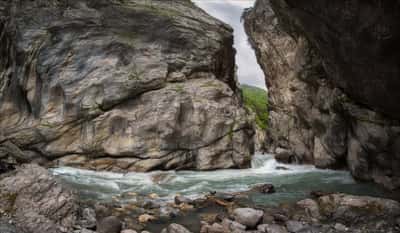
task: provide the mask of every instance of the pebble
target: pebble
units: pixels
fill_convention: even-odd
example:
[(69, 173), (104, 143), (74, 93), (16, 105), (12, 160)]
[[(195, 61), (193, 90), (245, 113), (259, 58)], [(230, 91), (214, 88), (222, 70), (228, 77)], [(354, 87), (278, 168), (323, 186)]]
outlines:
[(155, 193), (151, 193), (150, 195), (149, 193), (149, 197), (153, 199), (158, 199), (159, 197), (159, 195)]
[(148, 214), (142, 214), (144, 215), (140, 215), (138, 218), (138, 221), (141, 223), (148, 223), (146, 222), (151, 221), (157, 219), (153, 216)]
[(340, 231), (347, 231), (348, 229), (346, 226), (340, 223), (336, 223), (334, 226), (335, 230)]

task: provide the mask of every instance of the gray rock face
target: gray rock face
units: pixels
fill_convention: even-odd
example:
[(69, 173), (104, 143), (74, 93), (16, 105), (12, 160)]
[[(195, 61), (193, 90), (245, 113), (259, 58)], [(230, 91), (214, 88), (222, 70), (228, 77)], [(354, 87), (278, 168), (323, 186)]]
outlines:
[(233, 211), (233, 217), (235, 220), (237, 222), (249, 228), (255, 228), (260, 221), (262, 220), (264, 213), (262, 210), (257, 210), (250, 208), (238, 208)]
[[(390, 39), (382, 41), (371, 37), (372, 30), (381, 26), (378, 21), (371, 19), (381, 15), (387, 22), (387, 34), (397, 38), (400, 32), (391, 26), (400, 23), (398, 14), (392, 8), (384, 15), (381, 10), (391, 4), (396, 5), (393, 1), (388, 1), (380, 8), (371, 5), (378, 3), (355, 1), (345, 6), (346, 1), (338, 1), (331, 4), (324, 1), (258, 0), (254, 8), (245, 14), (245, 25), (253, 46), (256, 50), (258, 59), (265, 73), (269, 89), (270, 116), (268, 134), (271, 152), (286, 151), (280, 156), (283, 160), (313, 163), (322, 168), (335, 168), (347, 166), (356, 178), (364, 180), (373, 180), (391, 189), (400, 188), (400, 162), (397, 143), (400, 137), (400, 125), (398, 112), (391, 101), (399, 101), (397, 88), (400, 84), (398, 77), (399, 66), (394, 64), (391, 59), (400, 56), (398, 52), (382, 49), (395, 42)], [(364, 13), (369, 9), (378, 9), (370, 16)], [(361, 26), (365, 26), (365, 38), (360, 39), (362, 33)], [(302, 14), (303, 10), (313, 14)], [(341, 21), (347, 17), (348, 22)], [(382, 54), (388, 55), (381, 59)], [(366, 38), (370, 38), (368, 44)]]
[(193, 169), (206, 170), (231, 167), (236, 168), (249, 166), (250, 157), (253, 152), (253, 130), (238, 95), (234, 72), (234, 52), (231, 28), (211, 17), (187, 0), (155, 1), (130, 0), (126, 1), (83, 0), (61, 1), (22, 1), (17, 6), (15, 2), (5, 1), (0, 2), (0, 53), (0, 160), (9, 163), (37, 161), (41, 163), (53, 161), (57, 164), (82, 167), (99, 170), (128, 171), (146, 171), (154, 169)]
[(54, 177), (50, 176), (47, 170), (36, 165), (31, 164), (20, 167), (15, 175), (4, 178), (0, 182), (0, 209), (11, 214), (17, 226), (29, 233), (53, 233), (70, 232), (75, 223), (78, 209), (75, 195), (65, 187), (60, 184)]

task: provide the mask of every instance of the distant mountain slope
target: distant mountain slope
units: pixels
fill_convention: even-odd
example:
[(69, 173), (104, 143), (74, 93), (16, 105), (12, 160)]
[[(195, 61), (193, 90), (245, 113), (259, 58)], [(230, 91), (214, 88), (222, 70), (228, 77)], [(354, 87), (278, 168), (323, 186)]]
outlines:
[(245, 106), (255, 112), (256, 116), (256, 122), (259, 127), (263, 129), (267, 129), (268, 119), (268, 95), (266, 90), (257, 87), (244, 84), (240, 86), (240, 87), (242, 91), (243, 98)]

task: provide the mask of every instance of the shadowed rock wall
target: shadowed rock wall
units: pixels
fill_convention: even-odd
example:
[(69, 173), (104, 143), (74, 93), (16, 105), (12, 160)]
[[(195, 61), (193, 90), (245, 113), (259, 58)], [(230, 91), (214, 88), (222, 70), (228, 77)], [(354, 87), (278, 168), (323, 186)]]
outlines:
[(392, 189), (400, 186), (400, 160), (399, 153), (400, 131), (398, 102), (400, 98), (398, 90), (400, 86), (400, 55), (397, 42), (400, 35), (399, 24), (400, 20), (399, 1), (324, 1), (258, 0), (254, 8), (245, 13), (246, 29), (251, 38), (251, 42), (257, 53), (259, 61), (266, 75), (269, 88), (270, 101), (269, 144), (278, 157), (288, 162), (299, 161), (313, 163), (322, 168), (335, 168), (347, 166), (355, 177), (364, 180), (374, 180)]

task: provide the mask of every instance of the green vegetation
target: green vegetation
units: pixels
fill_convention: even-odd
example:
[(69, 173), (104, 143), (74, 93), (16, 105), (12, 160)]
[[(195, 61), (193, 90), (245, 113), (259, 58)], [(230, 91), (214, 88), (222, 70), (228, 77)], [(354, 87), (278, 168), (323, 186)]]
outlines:
[(268, 124), (268, 98), (267, 91), (263, 89), (257, 87), (246, 85), (241, 85), (241, 89), (244, 102), (246, 108), (251, 111), (255, 113), (256, 117), (256, 122), (259, 127), (263, 129), (266, 129)]

